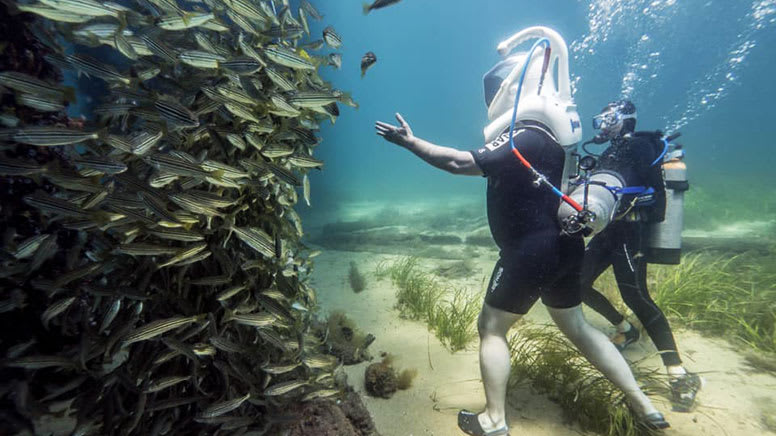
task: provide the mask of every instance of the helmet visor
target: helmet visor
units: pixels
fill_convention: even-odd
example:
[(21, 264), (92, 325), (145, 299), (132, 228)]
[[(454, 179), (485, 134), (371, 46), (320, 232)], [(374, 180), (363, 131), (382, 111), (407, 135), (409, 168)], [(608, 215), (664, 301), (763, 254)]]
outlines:
[(517, 54), (509, 57), (499, 62), (488, 71), (483, 77), (484, 95), (486, 106), (489, 107), (497, 94), (503, 81), (508, 77), (517, 64), (521, 61), (524, 56), (520, 54)]

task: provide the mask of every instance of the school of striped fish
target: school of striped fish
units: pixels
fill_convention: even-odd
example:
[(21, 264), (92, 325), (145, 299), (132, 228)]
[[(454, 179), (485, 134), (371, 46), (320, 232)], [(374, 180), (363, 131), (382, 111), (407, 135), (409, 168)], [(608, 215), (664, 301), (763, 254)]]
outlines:
[[(349, 95), (321, 79), (317, 70), (330, 64), (338, 69), (342, 59), (336, 54), (313, 54), (318, 49), (339, 47), (343, 40), (330, 25), (317, 40), (310, 35), (309, 20), (322, 20), (321, 14), (306, 0), (296, 11), (280, 0), (133, 0), (120, 3), (96, 0), (43, 0), (15, 4), (21, 12), (36, 14), (42, 35), (54, 33), (68, 42), (66, 51), (54, 37), (45, 41), (48, 63), (106, 86), (104, 94), (83, 126), (39, 125), (8, 110), (0, 118), (0, 173), (9, 196), (18, 195), (22, 209), (13, 212), (32, 225), (6, 226), (0, 252), (0, 318), (24, 320), (19, 332), (1, 341), (0, 369), (9, 376), (0, 381), (0, 398), (16, 405), (16, 414), (36, 426), (49, 418), (71, 423), (65, 434), (129, 435), (202, 434), (244, 435), (275, 434), (288, 404), (340, 396), (343, 386), (338, 374), (339, 361), (327, 353), (326, 335), (314, 318), (315, 295), (308, 281), (315, 257), (299, 240), (305, 233), (295, 208), (301, 199), (311, 205), (308, 172), (324, 165), (315, 156), (320, 122), (336, 122), (340, 104), (357, 106)], [(73, 90), (20, 72), (0, 70), (0, 91), (13, 94), (17, 104), (35, 112), (57, 112), (73, 101)], [(80, 47), (109, 46), (115, 56), (99, 59), (78, 51)], [(44, 150), (49, 159), (37, 159)]]

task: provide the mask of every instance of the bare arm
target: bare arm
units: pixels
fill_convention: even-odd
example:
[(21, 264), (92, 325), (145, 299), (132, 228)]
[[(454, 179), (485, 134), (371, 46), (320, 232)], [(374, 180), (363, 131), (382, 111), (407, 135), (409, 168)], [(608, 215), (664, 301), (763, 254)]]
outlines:
[(397, 112), (396, 117), (400, 125), (399, 127), (379, 121), (375, 123), (376, 134), (391, 142), (407, 149), (434, 167), (447, 171), (453, 174), (480, 176), (482, 172), (475, 162), (471, 153), (453, 148), (436, 145), (430, 142), (414, 136), (409, 124)]

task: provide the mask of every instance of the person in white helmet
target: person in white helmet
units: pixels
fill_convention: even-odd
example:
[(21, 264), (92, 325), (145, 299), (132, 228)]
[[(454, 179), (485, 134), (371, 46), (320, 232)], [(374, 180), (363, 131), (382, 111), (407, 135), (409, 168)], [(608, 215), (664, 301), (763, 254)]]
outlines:
[[(468, 151), (437, 145), (415, 136), (409, 124), (397, 113), (398, 126), (379, 121), (375, 125), (377, 135), (410, 151), (430, 165), (453, 174), (487, 177), (487, 207), (489, 223), (493, 237), (500, 249), (500, 257), (495, 266), (478, 320), (480, 367), (486, 395), (485, 411), (478, 413), (462, 410), (458, 416), (458, 425), (466, 434), (482, 436), (500, 436), (508, 434), (505, 404), (511, 361), (506, 335), (509, 329), (541, 298), (556, 325), (596, 368), (623, 391), (639, 422), (652, 429), (662, 429), (670, 426), (638, 386), (627, 363), (607, 337), (589, 324), (582, 314), (580, 276), (584, 252), (583, 237), (564, 234), (557, 219), (560, 191), (554, 186), (562, 186), (568, 176), (564, 172), (568, 161), (569, 145), (577, 143), (581, 137), (581, 127), (570, 93), (566, 44), (554, 30), (541, 27), (533, 27), (520, 32), (498, 46), (505, 59), (484, 76), (485, 96), (491, 123), (485, 130), (486, 144), (479, 149)], [(532, 38), (541, 38), (534, 49), (544, 43), (544, 59), (541, 52), (522, 53), (507, 57), (517, 44)], [(557, 88), (547, 66), (557, 63), (559, 82)], [(521, 91), (524, 98), (512, 105)]]

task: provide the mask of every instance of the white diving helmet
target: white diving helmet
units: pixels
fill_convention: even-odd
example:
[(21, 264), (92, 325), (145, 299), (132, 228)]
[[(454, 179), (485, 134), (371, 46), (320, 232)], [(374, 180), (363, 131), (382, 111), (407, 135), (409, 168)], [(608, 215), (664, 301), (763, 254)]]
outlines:
[[(571, 95), (569, 74), (568, 49), (564, 40), (557, 32), (547, 27), (537, 26), (522, 30), (498, 45), (499, 53), (504, 59), (491, 69), (483, 78), (488, 117), (491, 122), (484, 130), (485, 142), (493, 142), (511, 123), (513, 110), (521, 73), (526, 62), (529, 62), (522, 85), (516, 120), (521, 121), (535, 121), (547, 126), (563, 148), (575, 147), (582, 137), (582, 129), (576, 106)], [(549, 42), (550, 55), (549, 64), (542, 81), (544, 57), (545, 50), (535, 50), (531, 59), (527, 59), (529, 52), (520, 52), (509, 55), (515, 47), (528, 39), (546, 38)], [(557, 83), (555, 83), (555, 72), (557, 67)]]

